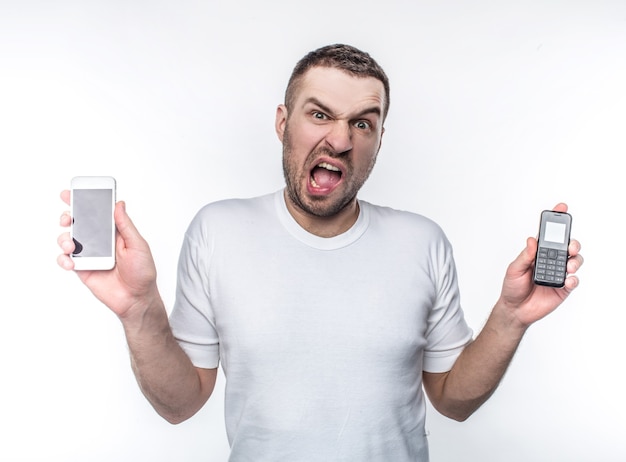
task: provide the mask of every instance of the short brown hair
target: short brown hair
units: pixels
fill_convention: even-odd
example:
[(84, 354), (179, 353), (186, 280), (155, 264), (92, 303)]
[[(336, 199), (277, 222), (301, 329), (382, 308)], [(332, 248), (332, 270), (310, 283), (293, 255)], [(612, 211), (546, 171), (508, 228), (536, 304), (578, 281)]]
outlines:
[(285, 94), (285, 104), (290, 110), (295, 98), (295, 94), (300, 82), (307, 71), (314, 67), (327, 67), (336, 68), (358, 77), (372, 77), (377, 79), (382, 82), (385, 92), (385, 103), (383, 111), (383, 119), (386, 118), (389, 108), (390, 100), (389, 96), (390, 92), (388, 77), (380, 66), (369, 54), (349, 45), (341, 44), (335, 44), (326, 46), (310, 52), (301, 59), (296, 65), (289, 80)]

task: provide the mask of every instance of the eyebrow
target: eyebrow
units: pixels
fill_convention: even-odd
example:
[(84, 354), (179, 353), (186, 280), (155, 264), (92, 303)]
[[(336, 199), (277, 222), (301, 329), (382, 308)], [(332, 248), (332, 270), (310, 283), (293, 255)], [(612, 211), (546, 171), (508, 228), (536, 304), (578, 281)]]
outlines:
[[(309, 97), (304, 101), (304, 105), (309, 104), (313, 104), (319, 107), (323, 111), (333, 116), (334, 111), (329, 107), (314, 97)], [(378, 106), (373, 106), (360, 111), (354, 118), (358, 118), (363, 116), (367, 114), (374, 114), (380, 117), (381, 115), (381, 108)]]

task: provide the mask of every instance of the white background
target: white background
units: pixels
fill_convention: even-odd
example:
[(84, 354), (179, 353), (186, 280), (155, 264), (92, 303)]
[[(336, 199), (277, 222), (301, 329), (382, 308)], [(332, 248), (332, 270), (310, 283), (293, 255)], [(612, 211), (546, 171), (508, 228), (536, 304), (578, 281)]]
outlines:
[(282, 187), (281, 148), (273, 129), (274, 114), (295, 61), (314, 47), (344, 41), (370, 52), (388, 72), (392, 83), (391, 108), (378, 164), (360, 197), (372, 202), (422, 213), (440, 222), (454, 245), (465, 311), (470, 325), (478, 332), (498, 295), (504, 269), (536, 232), (540, 210), (566, 200), (574, 217), (573, 236), (582, 241), (586, 264), (580, 272), (581, 285), (563, 307), (530, 329), (497, 394), (466, 423), (454, 423), (429, 410), (428, 424), (432, 461), (626, 461), (625, 424), (624, 324), (626, 320), (621, 273), (624, 227), (624, 158), (626, 154), (626, 1), (385, 1), (359, 0), (202, 2), (198, 1), (0, 1), (0, 199), (2, 203), (1, 358), (0, 406), (4, 423), (0, 459), (10, 461), (226, 461), (227, 446), (223, 422), (223, 376), (209, 404), (189, 422), (173, 427), (160, 419), (140, 394), (130, 370), (126, 346), (118, 319), (88, 293), (75, 276), (56, 267), (58, 218), (66, 208), (57, 196), (74, 175), (114, 175), (119, 182), (118, 198), (127, 201), (129, 212), (151, 245), (158, 266), (160, 289), (168, 307), (172, 307), (177, 256), (185, 227), (201, 205), (220, 198), (259, 195)]

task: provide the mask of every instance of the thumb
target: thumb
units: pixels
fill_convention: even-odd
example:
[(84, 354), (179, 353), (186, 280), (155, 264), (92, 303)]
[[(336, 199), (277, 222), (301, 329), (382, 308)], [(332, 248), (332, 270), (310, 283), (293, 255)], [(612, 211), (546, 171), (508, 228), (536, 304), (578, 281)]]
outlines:
[(536, 257), (538, 247), (538, 243), (537, 239), (533, 237), (528, 237), (526, 243), (526, 248), (523, 250), (522, 254), (530, 266), (533, 263)]
[(534, 237), (529, 237), (526, 242), (526, 246), (517, 257), (510, 265), (508, 271), (511, 276), (517, 276), (525, 274), (528, 270), (532, 268), (537, 252), (537, 241)]
[(143, 239), (132, 221), (126, 211), (126, 205), (124, 201), (119, 201), (116, 205), (114, 215), (115, 223), (118, 231), (126, 247), (136, 247), (138, 244), (143, 243)]

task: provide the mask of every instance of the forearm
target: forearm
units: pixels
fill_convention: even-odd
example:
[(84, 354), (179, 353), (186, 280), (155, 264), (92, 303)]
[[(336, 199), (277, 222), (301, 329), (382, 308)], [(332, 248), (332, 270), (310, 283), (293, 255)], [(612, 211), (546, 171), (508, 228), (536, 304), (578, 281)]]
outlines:
[(472, 343), (466, 347), (455, 363), (451, 371), (445, 375), (441, 376), (442, 383), (436, 389), (434, 399), (436, 407), (441, 413), (457, 420), (465, 420), (485, 402), (494, 392), (505, 373), (527, 328), (521, 325), (502, 301), (498, 301), (482, 331)]
[[(451, 371), (442, 374), (424, 373), (424, 386), (435, 408), (441, 413), (457, 420), (465, 420), (486, 401), (496, 389), (507, 369), (528, 327), (555, 310), (578, 284), (578, 279), (574, 274), (583, 263), (578, 241), (571, 240), (568, 250), (570, 257), (567, 263), (568, 276), (562, 289), (536, 285), (531, 281), (532, 270), (538, 244), (534, 238), (528, 238), (526, 247), (507, 269), (501, 295), (481, 333), (474, 342), (467, 346), (455, 363)], [(563, 204), (559, 204), (553, 209), (566, 213), (567, 207)]]
[(156, 295), (144, 308), (135, 310), (132, 316), (121, 317), (130, 351), (132, 368), (142, 391), (158, 413), (171, 423), (180, 423), (195, 414), (207, 400), (213, 389), (214, 382), (203, 382), (199, 373), (173, 336), (161, 298)]

